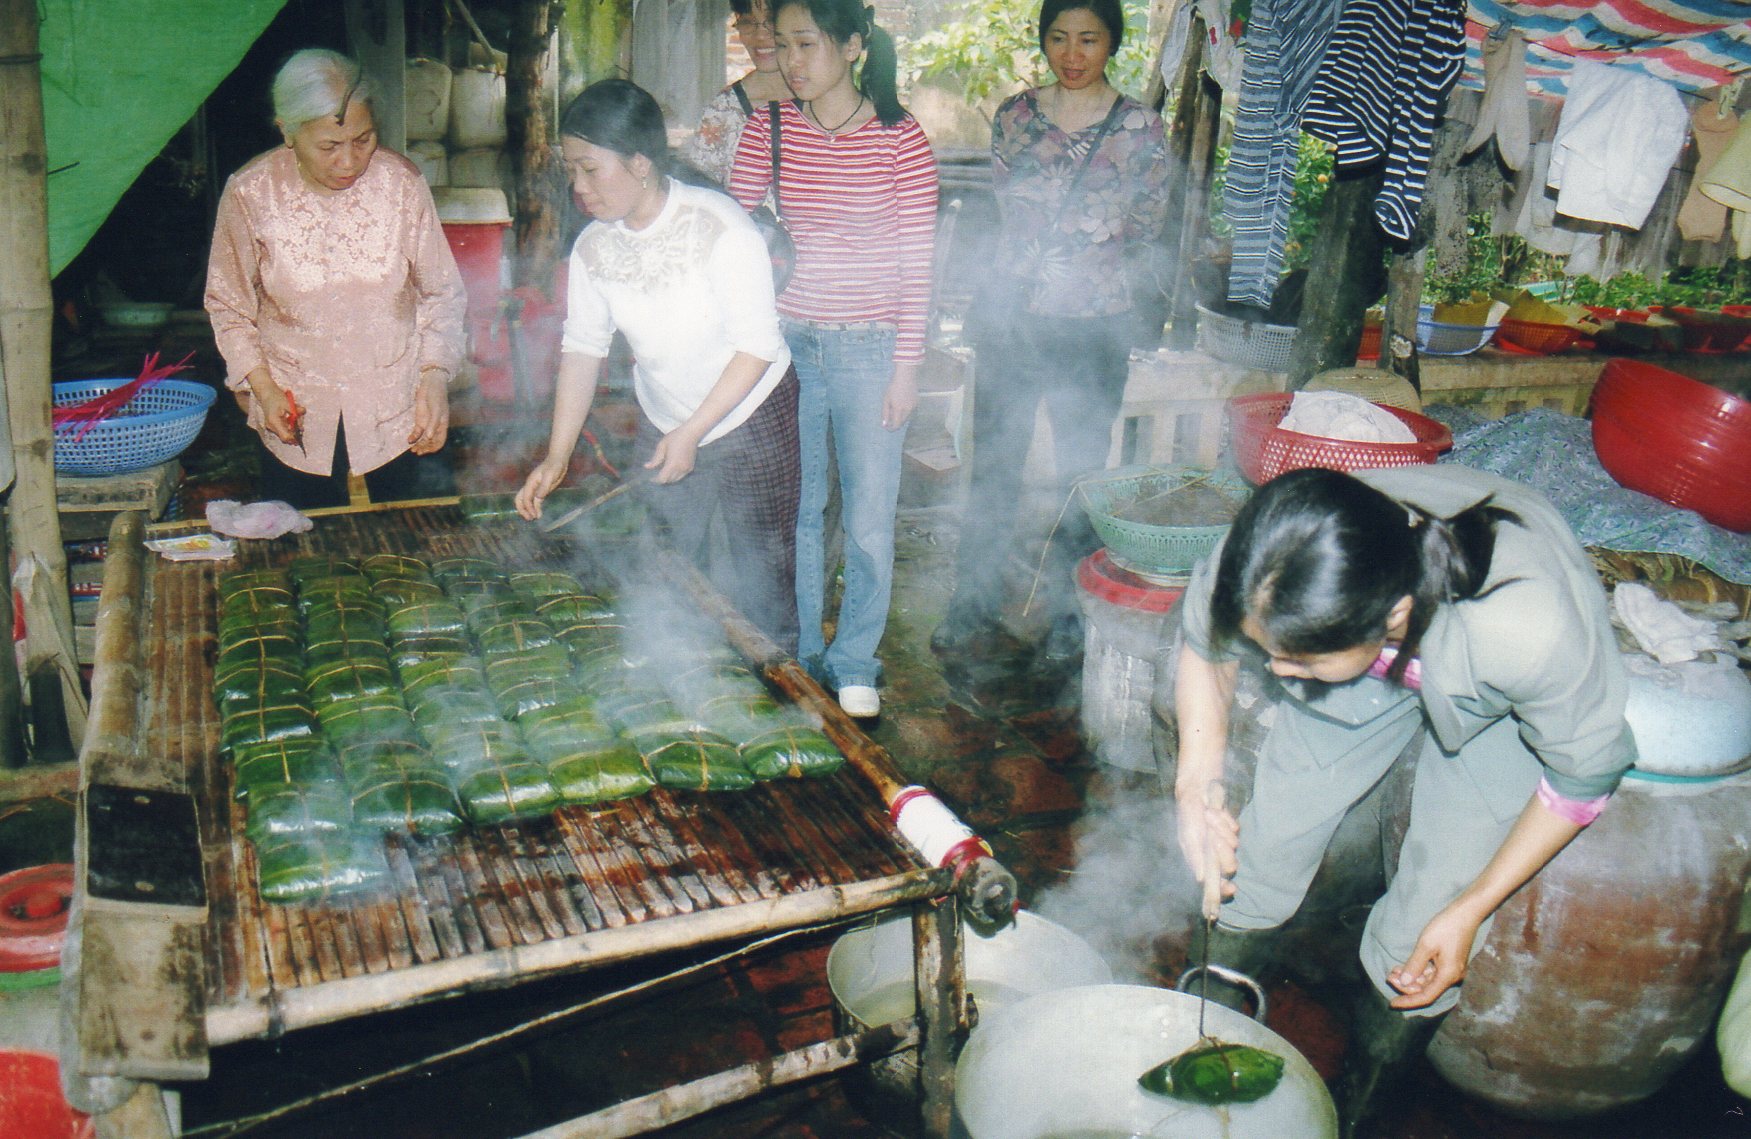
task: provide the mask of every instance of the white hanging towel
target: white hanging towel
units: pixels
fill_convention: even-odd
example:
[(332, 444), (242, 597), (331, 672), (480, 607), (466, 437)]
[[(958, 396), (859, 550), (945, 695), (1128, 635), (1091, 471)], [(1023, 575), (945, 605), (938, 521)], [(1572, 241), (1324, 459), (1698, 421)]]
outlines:
[(1558, 190), (1556, 211), (1564, 215), (1640, 229), (1686, 142), (1690, 118), (1675, 87), (1636, 71), (1577, 59), (1570, 74), (1566, 96), (1550, 159), (1548, 186)]

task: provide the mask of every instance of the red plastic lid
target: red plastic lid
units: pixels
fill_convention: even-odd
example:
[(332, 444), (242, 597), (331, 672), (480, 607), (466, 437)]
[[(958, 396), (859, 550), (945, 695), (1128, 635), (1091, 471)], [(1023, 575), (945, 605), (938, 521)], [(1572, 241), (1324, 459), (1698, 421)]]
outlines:
[(61, 1088), (58, 1060), (54, 1056), (21, 1050), (0, 1049), (0, 1124), (5, 1124), (5, 1134), (16, 1139), (91, 1139), (95, 1134), (95, 1125), (88, 1116), (75, 1110), (67, 1103)]
[(1184, 587), (1159, 585), (1114, 564), (1107, 550), (1103, 548), (1081, 560), (1077, 569), (1077, 583), (1091, 595), (1114, 604), (1149, 612), (1164, 613), (1171, 609), (1185, 592)]
[(0, 876), (0, 972), (14, 973), (51, 968), (59, 964), (68, 921), (68, 909), (74, 890), (74, 867), (70, 864), (53, 864), (22, 869)]

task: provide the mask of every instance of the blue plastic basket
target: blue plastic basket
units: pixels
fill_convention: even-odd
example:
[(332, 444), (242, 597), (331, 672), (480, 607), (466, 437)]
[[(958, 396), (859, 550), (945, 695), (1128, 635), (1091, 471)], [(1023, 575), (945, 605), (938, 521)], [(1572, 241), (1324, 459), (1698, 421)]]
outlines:
[[(106, 477), (150, 467), (173, 459), (189, 446), (198, 435), (217, 394), (213, 388), (199, 382), (165, 379), (144, 389), (117, 413), (93, 426), (75, 443), (80, 427), (70, 423), (55, 432), (54, 460), (57, 473), (79, 477)], [(74, 406), (132, 381), (112, 378), (58, 383), (53, 384), (53, 402), (56, 407)]]
[(1417, 325), (1419, 350), (1426, 355), (1449, 356), (1467, 355), (1478, 350), (1490, 341), (1499, 327), (1499, 322), (1486, 325), (1473, 325), (1439, 322), (1432, 319), (1433, 305), (1425, 304), (1420, 307), (1420, 317)]

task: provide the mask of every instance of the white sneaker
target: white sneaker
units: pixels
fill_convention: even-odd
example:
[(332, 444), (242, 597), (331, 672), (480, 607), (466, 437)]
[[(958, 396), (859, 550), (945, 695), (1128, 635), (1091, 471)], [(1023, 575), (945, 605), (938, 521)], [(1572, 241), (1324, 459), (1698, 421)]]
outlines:
[(872, 718), (878, 716), (880, 711), (880, 701), (877, 689), (866, 685), (848, 685), (838, 689), (838, 701), (845, 712), (852, 717), (861, 718)]

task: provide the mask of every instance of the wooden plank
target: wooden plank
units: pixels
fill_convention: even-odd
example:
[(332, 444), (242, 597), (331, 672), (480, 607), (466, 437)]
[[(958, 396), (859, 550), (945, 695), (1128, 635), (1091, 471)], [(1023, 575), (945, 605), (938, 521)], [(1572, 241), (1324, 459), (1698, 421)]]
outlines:
[[(428, 883), (418, 877), (404, 841), (396, 840), (388, 843), (388, 856), (413, 954), (422, 963), (436, 960), (443, 955), (458, 956), (464, 951), (461, 934), (446, 906), (431, 904), (427, 895)], [(442, 892), (442, 883), (440, 879), (432, 887)]]
[(594, 809), (587, 816), (570, 809), (556, 813), (555, 818), (567, 850), (609, 926), (616, 927), (645, 920), (646, 911), (636, 892), (626, 883), (613, 880), (608, 867), (598, 862), (595, 846), (598, 837), (597, 818), (604, 812)]
[(481, 864), (475, 845), (464, 836), (454, 842), (455, 861), (460, 870), (465, 888), (465, 904), (476, 912), (489, 944), (494, 948), (503, 948), (521, 941), (539, 940), (538, 925), (533, 936), (526, 936), (528, 926), (518, 923), (514, 914), (507, 914), (508, 907), (502, 907)]
[(720, 852), (701, 839), (693, 814), (683, 809), (668, 796), (651, 796), (648, 804), (665, 822), (682, 845), (683, 853), (691, 863), (702, 868), (701, 876), (713, 900), (720, 905), (730, 905), (758, 900), (761, 896), (733, 861), (720, 856)]
[(473, 846), (479, 847), (481, 868), (496, 894), (502, 898), (523, 940), (532, 943), (553, 936), (563, 936), (563, 927), (552, 914), (539, 890), (532, 891), (526, 887), (512, 860), (505, 851), (502, 835), (497, 828), (476, 831)]
[(79, 913), (79, 945), (75, 974), (75, 1006), (72, 1011), (80, 1076), (111, 1076), (147, 1080), (204, 1079), (208, 1073), (208, 1048), (204, 1018), (203, 922), (171, 919), (153, 911), (163, 907), (117, 905), (100, 911)]

